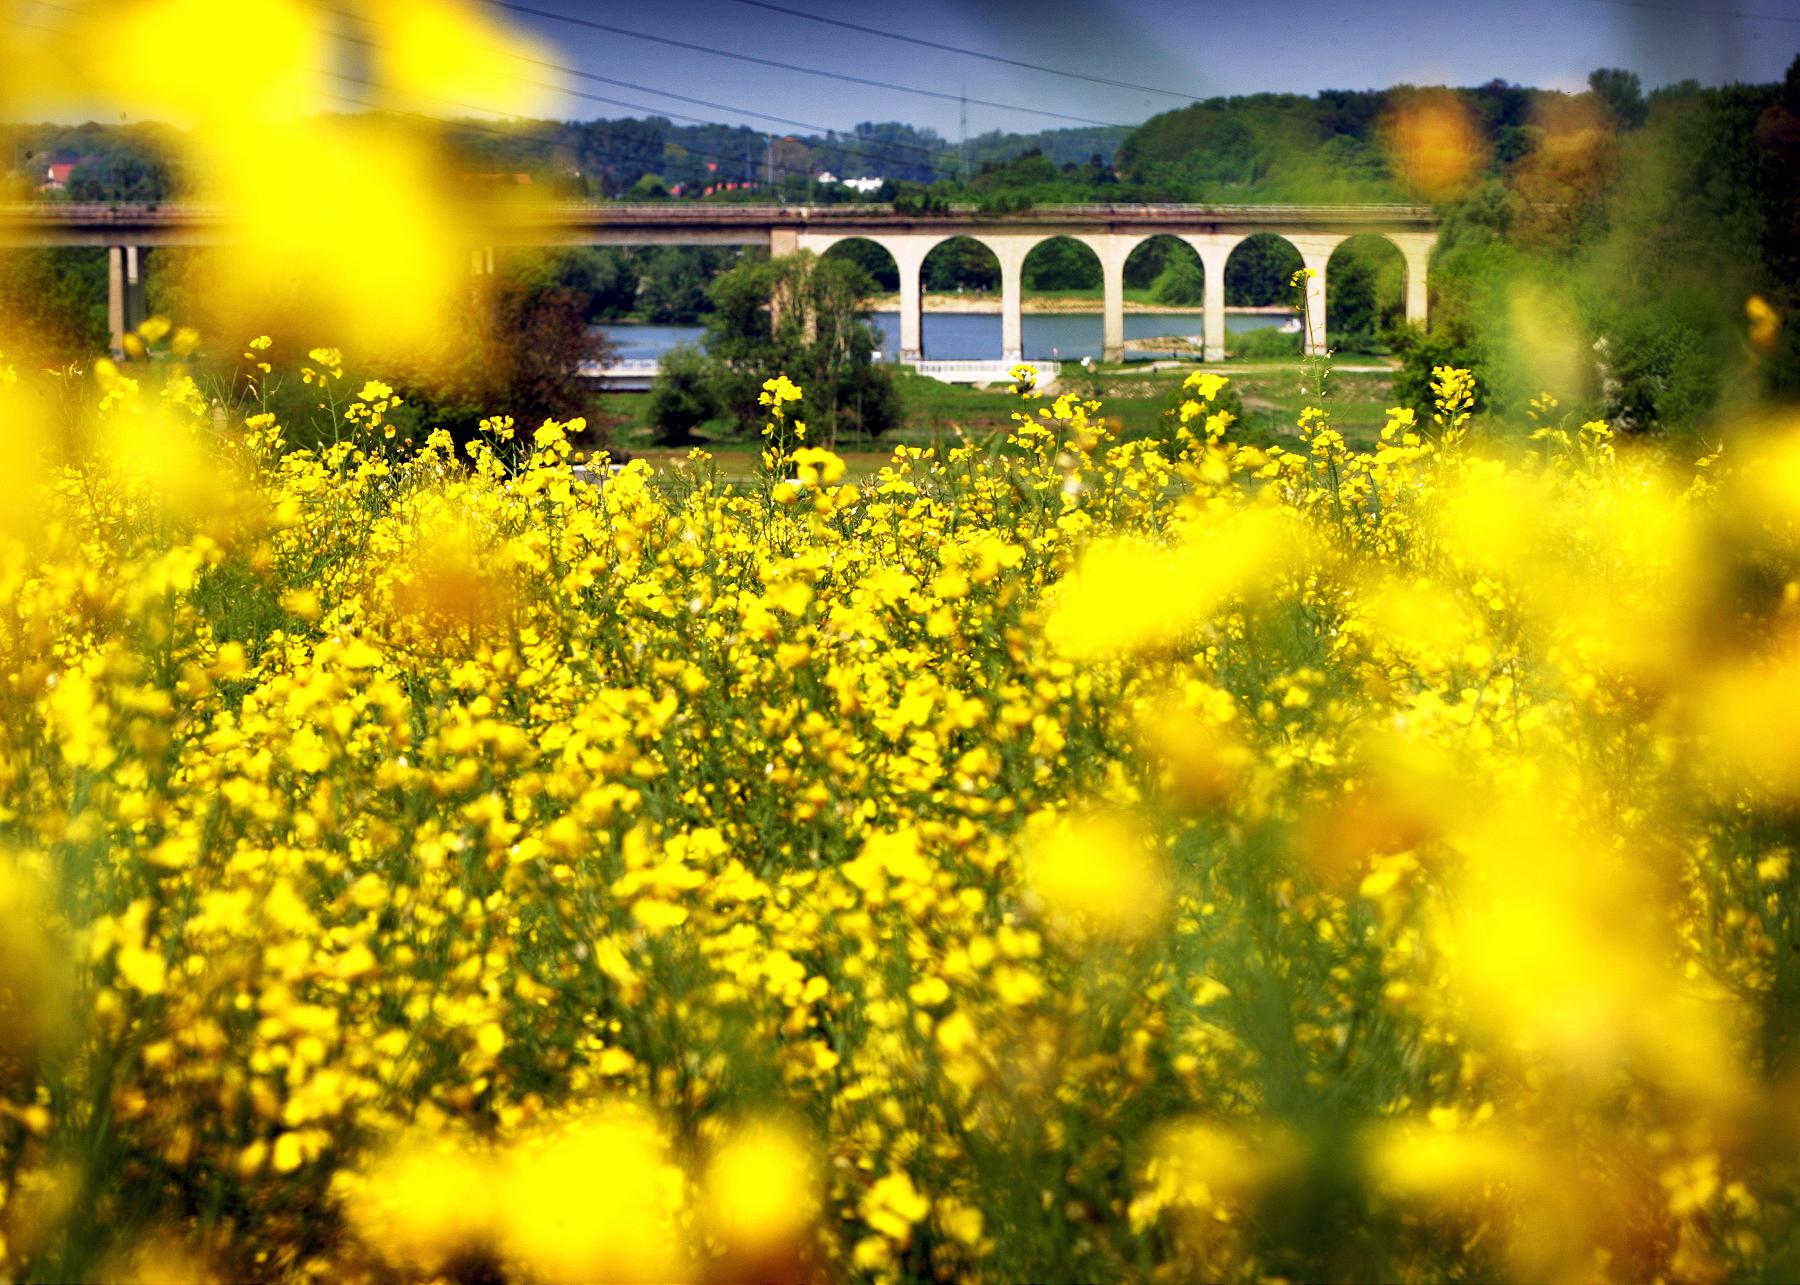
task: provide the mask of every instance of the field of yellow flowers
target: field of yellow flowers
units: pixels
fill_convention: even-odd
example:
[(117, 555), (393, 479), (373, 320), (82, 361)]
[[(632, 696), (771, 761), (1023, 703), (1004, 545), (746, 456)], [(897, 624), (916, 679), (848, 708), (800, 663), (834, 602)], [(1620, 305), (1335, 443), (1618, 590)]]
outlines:
[(1111, 442), (1091, 404), (1027, 396), (1006, 449), (906, 450), (861, 486), (803, 436), (791, 383), (770, 380), (766, 481), (727, 486), (703, 459), (662, 476), (631, 464), (597, 484), (573, 471), (568, 425), (490, 422), (482, 440), (395, 450), (385, 385), (350, 392), (324, 350), (305, 374), (343, 404), (339, 443), (290, 452), (270, 415), (224, 416), (169, 362), (4, 384), (0, 513), (0, 1279), (577, 1281), (1786, 1278), (1800, 1268), (1800, 927), (1794, 912), (1800, 769), (1800, 425), (1764, 426), (1700, 463), (1549, 425), (1508, 451), (1470, 435), (1468, 376), (1442, 369), (1433, 421), (1395, 411), (1374, 453), (1349, 452), (1323, 412), (1306, 412), (1298, 451), (1235, 446), (1215, 375), (1195, 375), (1175, 442)]

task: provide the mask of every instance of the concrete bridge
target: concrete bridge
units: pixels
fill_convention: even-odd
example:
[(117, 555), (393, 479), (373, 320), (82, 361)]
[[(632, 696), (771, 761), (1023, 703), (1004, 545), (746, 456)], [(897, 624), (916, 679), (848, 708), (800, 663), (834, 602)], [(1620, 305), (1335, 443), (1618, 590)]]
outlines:
[[(1224, 357), (1224, 268), (1234, 248), (1250, 236), (1269, 232), (1289, 241), (1312, 274), (1306, 285), (1308, 320), (1304, 343), (1308, 353), (1324, 348), (1329, 257), (1350, 236), (1375, 233), (1396, 246), (1405, 262), (1405, 315), (1409, 321), (1426, 321), (1429, 258), (1437, 239), (1437, 216), (1428, 206), (1320, 205), (1209, 206), (1172, 204), (1059, 204), (1005, 215), (964, 208), (918, 213), (866, 205), (811, 207), (663, 203), (646, 204), (547, 203), (512, 210), (487, 222), (489, 243), (473, 251), (476, 271), (492, 271), (494, 244), (633, 245), (661, 244), (764, 245), (776, 256), (806, 249), (821, 253), (847, 240), (866, 239), (887, 251), (899, 272), (901, 361), (922, 361), (922, 266), (931, 249), (955, 236), (970, 236), (995, 254), (1002, 278), (1002, 362), (1022, 359), (1021, 273), (1031, 250), (1053, 237), (1069, 237), (1093, 250), (1102, 270), (1103, 356), (1121, 360), (1124, 340), (1123, 276), (1126, 259), (1137, 246), (1157, 235), (1173, 235), (1196, 249), (1204, 268), (1204, 356), (1211, 361)], [(100, 245), (110, 250), (109, 314), (115, 339), (131, 327), (139, 247), (214, 244), (233, 236), (230, 210), (191, 204), (115, 205), (27, 203), (0, 207), (0, 245)]]

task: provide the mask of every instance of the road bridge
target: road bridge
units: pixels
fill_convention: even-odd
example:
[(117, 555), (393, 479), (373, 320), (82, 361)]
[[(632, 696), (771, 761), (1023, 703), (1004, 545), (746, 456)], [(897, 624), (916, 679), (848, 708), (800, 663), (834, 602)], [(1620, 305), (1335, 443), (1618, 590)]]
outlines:
[[(1402, 205), (1304, 205), (1064, 204), (1005, 214), (958, 207), (918, 213), (882, 205), (796, 206), (722, 205), (676, 202), (635, 204), (547, 202), (508, 210), (505, 217), (485, 220), (487, 244), (473, 250), (475, 271), (492, 271), (494, 244), (591, 245), (764, 245), (774, 256), (805, 250), (821, 253), (848, 240), (865, 239), (887, 251), (898, 269), (901, 361), (922, 361), (922, 267), (932, 249), (955, 236), (969, 236), (993, 252), (1001, 270), (1002, 362), (1022, 359), (1022, 271), (1031, 250), (1051, 238), (1068, 237), (1090, 248), (1102, 268), (1103, 356), (1118, 361), (1124, 353), (1124, 264), (1134, 248), (1155, 236), (1172, 235), (1196, 249), (1204, 269), (1204, 357), (1223, 358), (1225, 329), (1224, 284), (1226, 263), (1236, 245), (1259, 233), (1275, 234), (1291, 244), (1312, 274), (1306, 284), (1308, 353), (1324, 349), (1329, 258), (1351, 236), (1374, 233), (1395, 245), (1405, 263), (1405, 315), (1410, 322), (1426, 321), (1428, 264), (1438, 236), (1438, 217), (1429, 207)], [(234, 222), (227, 208), (194, 204), (108, 205), (45, 202), (0, 206), (0, 245), (96, 245), (109, 249), (109, 315), (116, 340), (131, 327), (139, 248), (214, 244), (234, 237)]]

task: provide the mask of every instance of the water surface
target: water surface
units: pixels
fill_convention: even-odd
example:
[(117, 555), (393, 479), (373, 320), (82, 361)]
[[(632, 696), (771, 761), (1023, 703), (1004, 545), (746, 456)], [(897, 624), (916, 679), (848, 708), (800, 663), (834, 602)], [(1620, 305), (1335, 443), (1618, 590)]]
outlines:
[[(997, 313), (926, 312), (923, 319), (923, 344), (927, 359), (998, 359), (1001, 354), (1001, 316)], [(1022, 317), (1024, 355), (1028, 358), (1074, 360), (1102, 355), (1102, 316), (1098, 313), (1027, 314)], [(659, 359), (669, 348), (681, 343), (699, 344), (704, 334), (703, 327), (617, 323), (598, 327), (614, 344), (621, 359)], [(1200, 314), (1127, 313), (1124, 317), (1126, 339), (1172, 336), (1190, 337), (1198, 344), (1203, 324)], [(895, 310), (872, 313), (872, 320), (882, 336), (884, 358), (891, 361), (898, 356), (899, 314)], [(1280, 325), (1290, 314), (1226, 314), (1226, 330), (1233, 333)], [(1148, 358), (1156, 354), (1135, 352), (1135, 357)]]

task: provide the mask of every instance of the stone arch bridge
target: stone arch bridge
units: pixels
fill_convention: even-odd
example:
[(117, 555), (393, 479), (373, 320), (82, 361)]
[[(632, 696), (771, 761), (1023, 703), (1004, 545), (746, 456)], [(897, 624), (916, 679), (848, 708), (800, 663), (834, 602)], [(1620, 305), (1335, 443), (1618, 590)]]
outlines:
[[(1022, 270), (1030, 251), (1049, 239), (1066, 236), (1092, 249), (1102, 269), (1103, 355), (1117, 361), (1124, 351), (1124, 264), (1135, 247), (1155, 236), (1172, 235), (1196, 249), (1204, 269), (1204, 356), (1211, 361), (1224, 356), (1224, 266), (1234, 247), (1251, 236), (1269, 232), (1290, 242), (1312, 275), (1307, 284), (1307, 352), (1323, 349), (1329, 256), (1345, 240), (1362, 233), (1383, 236), (1398, 249), (1406, 265), (1405, 316), (1421, 324), (1426, 319), (1428, 262), (1438, 234), (1438, 218), (1429, 207), (1392, 205), (1281, 205), (1089, 204), (1041, 206), (1025, 212), (998, 214), (963, 208), (914, 213), (883, 206), (799, 206), (545, 203), (487, 221), (486, 244), (472, 250), (475, 271), (492, 271), (494, 244), (667, 244), (766, 245), (774, 256), (806, 249), (821, 253), (844, 241), (866, 238), (891, 254), (899, 274), (901, 361), (922, 359), (922, 267), (932, 248), (956, 236), (969, 236), (991, 250), (1001, 267), (1002, 362), (1022, 359)], [(134, 323), (141, 309), (137, 251), (146, 246), (209, 244), (232, 237), (229, 211), (191, 205), (96, 205), (36, 203), (0, 208), (0, 245), (91, 245), (110, 249), (109, 317), (116, 342)]]

